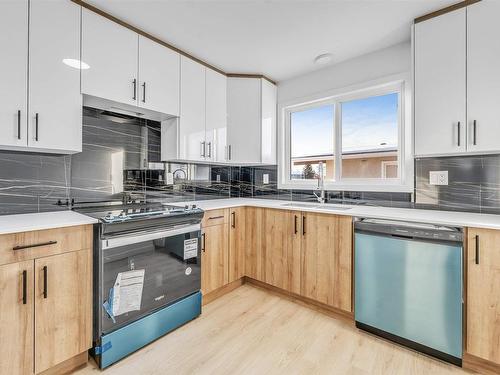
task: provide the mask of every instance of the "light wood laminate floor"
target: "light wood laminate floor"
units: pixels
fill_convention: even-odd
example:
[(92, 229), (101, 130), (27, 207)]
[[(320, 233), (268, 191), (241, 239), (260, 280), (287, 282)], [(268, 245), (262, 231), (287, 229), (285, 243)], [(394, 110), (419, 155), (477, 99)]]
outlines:
[[(128, 375), (137, 374), (158, 375), (173, 374), (177, 375), (190, 374), (287, 374), (354, 374), (358, 375), (373, 374), (387, 375), (392, 374), (471, 374), (466, 371), (393, 344), (358, 330), (350, 325), (272, 293), (247, 284), (205, 306), (202, 315), (197, 319), (167, 335), (102, 372), (105, 375)], [(96, 374), (100, 372), (92, 362), (75, 374), (81, 375)]]

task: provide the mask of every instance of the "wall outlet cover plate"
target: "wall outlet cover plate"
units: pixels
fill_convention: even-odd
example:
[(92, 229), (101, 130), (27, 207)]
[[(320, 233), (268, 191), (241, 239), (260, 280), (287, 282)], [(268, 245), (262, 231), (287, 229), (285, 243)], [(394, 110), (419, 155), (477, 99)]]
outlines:
[(448, 185), (448, 171), (430, 171), (429, 174), (429, 184), (432, 185)]
[(269, 184), (269, 174), (263, 174), (263, 184)]

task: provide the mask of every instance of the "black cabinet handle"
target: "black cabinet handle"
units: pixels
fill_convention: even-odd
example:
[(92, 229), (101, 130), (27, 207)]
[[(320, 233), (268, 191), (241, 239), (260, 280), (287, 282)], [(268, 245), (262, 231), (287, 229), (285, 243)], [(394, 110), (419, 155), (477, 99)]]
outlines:
[(22, 296), (23, 304), (26, 305), (27, 303), (27, 271), (25, 270), (23, 270), (22, 277), (23, 281), (22, 292)]
[(212, 220), (224, 218), (224, 215), (220, 215), (220, 216), (209, 217), (208, 220)]
[(473, 145), (477, 145), (477, 122), (475, 119), (473, 122)]
[(18, 127), (17, 131), (18, 133), (17, 137), (20, 141), (21, 137), (21, 110), (18, 110), (18, 118), (17, 127)]
[(35, 141), (38, 141), (39, 139), (39, 115), (37, 112), (35, 115)]
[(143, 97), (142, 102), (145, 103), (146, 101), (146, 82), (144, 82), (142, 86), (143, 88)]
[(306, 217), (304, 214), (302, 217), (302, 234), (305, 235), (306, 233)]
[(43, 268), (43, 283), (44, 281), (43, 293), (44, 299), (46, 299), (48, 294), (48, 268), (49, 267), (45, 266)]
[(294, 215), (294, 234), (297, 234), (298, 232), (298, 219), (297, 215)]
[(480, 246), (479, 235), (476, 235), (475, 238), (475, 264), (478, 265), (479, 265), (479, 258)]
[(57, 241), (49, 241), (45, 242), (31, 245), (20, 245), (13, 247), (13, 250), (20, 250), (34, 247), (38, 247), (52, 245), (57, 244)]
[(231, 145), (228, 145), (228, 160), (231, 160), (232, 158), (232, 149)]
[(457, 125), (457, 131), (458, 135), (457, 146), (460, 147), (461, 145), (461, 125), (460, 120)]
[(205, 252), (205, 244), (206, 240), (205, 233), (203, 233), (202, 236), (202, 251)]
[(207, 146), (208, 148), (208, 153), (207, 157), (210, 158), (211, 158), (212, 151), (211, 142), (208, 142)]
[(233, 228), (237, 227), (235, 225), (235, 213), (234, 211), (231, 213), (232, 219), (231, 227)]
[(132, 82), (133, 84), (133, 95), (132, 99), (135, 100), (136, 100), (137, 83), (137, 82), (138, 81), (134, 78)]

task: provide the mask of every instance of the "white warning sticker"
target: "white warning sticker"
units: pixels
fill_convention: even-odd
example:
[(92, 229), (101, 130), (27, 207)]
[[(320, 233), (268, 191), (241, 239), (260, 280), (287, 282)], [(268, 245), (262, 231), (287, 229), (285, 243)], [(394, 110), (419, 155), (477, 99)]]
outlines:
[(184, 260), (185, 260), (197, 257), (198, 253), (198, 238), (194, 238), (192, 239), (184, 240)]

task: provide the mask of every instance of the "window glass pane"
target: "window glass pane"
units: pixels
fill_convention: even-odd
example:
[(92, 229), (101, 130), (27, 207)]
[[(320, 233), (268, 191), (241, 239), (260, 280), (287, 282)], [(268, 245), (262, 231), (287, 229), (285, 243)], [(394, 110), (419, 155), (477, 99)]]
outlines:
[(399, 93), (392, 93), (387, 95), (370, 97), (341, 103), (342, 113), (341, 119), (342, 129), (342, 178), (372, 178), (385, 179), (398, 177), (398, 127), (399, 117), (398, 113)]
[(334, 106), (330, 104), (291, 113), (290, 118), (291, 154), (291, 164), (290, 178), (295, 180), (300, 179), (313, 179), (318, 178), (318, 167), (320, 162), (323, 162), (324, 178), (333, 180), (334, 174)]

